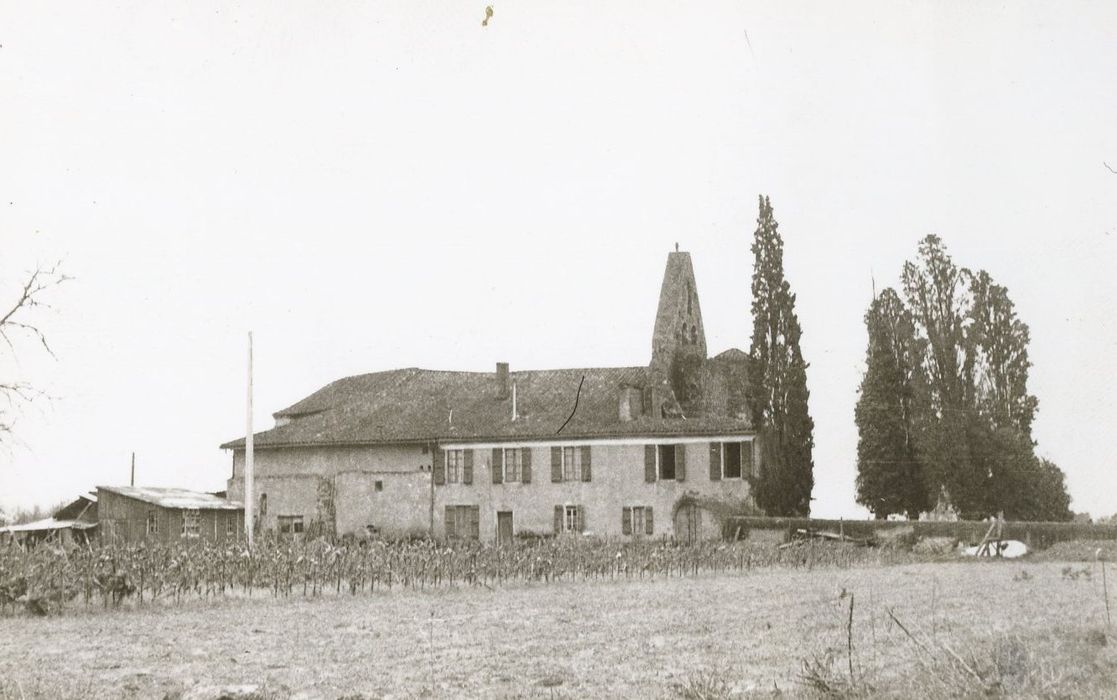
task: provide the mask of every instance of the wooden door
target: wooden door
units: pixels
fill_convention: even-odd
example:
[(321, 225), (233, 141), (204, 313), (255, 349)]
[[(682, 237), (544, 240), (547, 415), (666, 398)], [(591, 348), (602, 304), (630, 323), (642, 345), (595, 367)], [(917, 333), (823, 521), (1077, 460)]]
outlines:
[(513, 514), (511, 511), (497, 512), (497, 542), (501, 545), (511, 545), (513, 541)]

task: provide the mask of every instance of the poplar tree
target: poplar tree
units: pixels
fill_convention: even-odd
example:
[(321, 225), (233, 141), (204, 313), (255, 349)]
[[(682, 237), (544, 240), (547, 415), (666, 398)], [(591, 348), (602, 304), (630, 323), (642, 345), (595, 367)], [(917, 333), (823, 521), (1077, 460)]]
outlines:
[(970, 327), (969, 331), (977, 407), (997, 428), (1013, 428), (1030, 440), (1032, 425), (1038, 405), (1036, 397), (1028, 393), (1027, 384), (1030, 363), (1027, 347), (1031, 337), (1028, 326), (1019, 320), (1006, 288), (995, 283), (986, 271), (968, 274), (972, 300), (968, 316)]
[[(986, 271), (975, 272), (956, 266), (939, 237), (929, 236), (921, 241), (917, 259), (904, 265), (902, 275), (904, 293), (919, 337), (924, 343), (922, 366), (925, 378), (917, 438), (917, 450), (930, 500), (944, 487), (956, 509), (966, 518), (982, 518), (1003, 511), (1007, 517), (1019, 519), (1068, 519), (1071, 515), (1063, 474), (1054, 463), (1037, 458), (1031, 430), (1039, 401), (1027, 390), (1029, 329), (1017, 316), (1006, 288), (995, 283)], [(863, 430), (883, 431), (879, 416)]]
[(761, 448), (759, 476), (753, 480), (754, 497), (757, 505), (771, 516), (809, 516), (811, 492), (813, 487), (813, 423), (808, 411), (809, 394), (806, 384), (807, 363), (803, 359), (800, 347), (801, 329), (795, 311), (795, 296), (784, 276), (783, 261), (783, 245), (769, 199), (762, 195), (759, 199), (759, 215), (751, 249), (754, 255), (752, 286), (752, 306), (753, 328), (750, 351), (749, 377), (750, 381), (749, 405), (754, 427), (758, 432)]
[(855, 412), (855, 420), (859, 433), (858, 450), (857, 501), (881, 519), (892, 513), (904, 513), (914, 520), (921, 511), (929, 509), (929, 493), (917, 447), (919, 404), (927, 393), (922, 368), (924, 345), (917, 337), (912, 316), (894, 290), (887, 288), (874, 300), (865, 318), (868, 335), (866, 367)]

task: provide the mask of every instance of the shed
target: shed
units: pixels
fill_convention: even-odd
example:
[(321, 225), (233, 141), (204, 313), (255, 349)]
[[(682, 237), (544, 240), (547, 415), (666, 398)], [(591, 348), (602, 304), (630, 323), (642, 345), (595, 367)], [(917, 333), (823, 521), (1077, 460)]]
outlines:
[(33, 544), (44, 541), (65, 545), (76, 544), (85, 544), (95, 537), (98, 520), (98, 497), (92, 493), (82, 495), (57, 511), (49, 518), (0, 528), (0, 542), (13, 541), (23, 544)]
[(214, 542), (237, 541), (243, 537), (244, 521), (243, 504), (211, 494), (178, 488), (115, 486), (98, 486), (100, 530), (104, 542), (172, 541), (196, 539)]

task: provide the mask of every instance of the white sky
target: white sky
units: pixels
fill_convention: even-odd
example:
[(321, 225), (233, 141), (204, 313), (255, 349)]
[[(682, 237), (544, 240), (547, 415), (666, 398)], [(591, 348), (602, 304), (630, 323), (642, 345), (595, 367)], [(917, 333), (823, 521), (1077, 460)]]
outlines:
[(865, 355), (863, 316), (872, 288), (893, 285), (922, 235), (938, 233), (961, 265), (984, 268), (1008, 288), (1033, 336), (1031, 388), (1041, 401), (1035, 432), (1040, 451), (1066, 470), (1076, 511), (1117, 512), (1117, 476), (1110, 432), (1117, 421), (1115, 394), (1117, 218), (1117, 165), (1117, 4), (1111, 3), (797, 3), (501, 2), (488, 28), (481, 28), (485, 2), (28, 3), (0, 0), (0, 305), (7, 303), (22, 272), (59, 257), (75, 280), (51, 295), (57, 311), (37, 317), (53, 343), (57, 361), (24, 341), (17, 360), (0, 359), (0, 377), (30, 379), (57, 398), (22, 413), (16, 445), (0, 451), (0, 507), (54, 502), (100, 483), (127, 483), (129, 454), (137, 452), (137, 484), (222, 489), (231, 461), (217, 444), (243, 434), (245, 331), (256, 331), (256, 429), (271, 427), (270, 414), (343, 375), (408, 366), (489, 371), (502, 359), (515, 369), (646, 364), (665, 257), (676, 241), (693, 256), (711, 353), (748, 345), (752, 235), (759, 193), (770, 194), (785, 239), (787, 275), (797, 296), (816, 428), (815, 514), (853, 516), (856, 433), (852, 415)]

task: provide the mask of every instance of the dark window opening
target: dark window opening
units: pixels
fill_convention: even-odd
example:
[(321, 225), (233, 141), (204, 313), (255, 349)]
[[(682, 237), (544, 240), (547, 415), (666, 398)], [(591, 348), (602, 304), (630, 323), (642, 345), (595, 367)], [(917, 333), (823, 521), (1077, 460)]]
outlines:
[(382, 480), (378, 480), (376, 481), (375, 482), (375, 490), (378, 492), (383, 491), (383, 482)]
[(303, 516), (278, 516), (278, 526), (280, 534), (300, 534), (304, 532), (304, 525)]
[(741, 461), (742, 447), (741, 443), (725, 443), (724, 478), (740, 478), (742, 475)]
[(267, 511), (267, 493), (261, 493), (259, 500), (259, 515), (266, 515)]
[(661, 445), (657, 447), (658, 453), (659, 479), (664, 480), (674, 480), (676, 477), (675, 445)]

